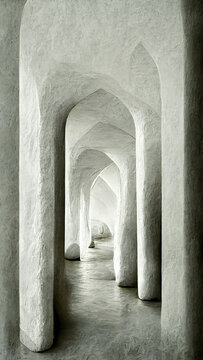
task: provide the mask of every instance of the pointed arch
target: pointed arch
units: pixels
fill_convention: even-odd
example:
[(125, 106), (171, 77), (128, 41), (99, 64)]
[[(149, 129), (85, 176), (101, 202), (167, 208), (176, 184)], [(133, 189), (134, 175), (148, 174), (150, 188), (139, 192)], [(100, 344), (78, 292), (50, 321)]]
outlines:
[(135, 48), (132, 53), (130, 58), (129, 75), (129, 81), (131, 89), (136, 96), (140, 99), (146, 103), (151, 107), (160, 115), (161, 107), (160, 82), (159, 75), (157, 66), (155, 62), (150, 54), (145, 47), (141, 41)]

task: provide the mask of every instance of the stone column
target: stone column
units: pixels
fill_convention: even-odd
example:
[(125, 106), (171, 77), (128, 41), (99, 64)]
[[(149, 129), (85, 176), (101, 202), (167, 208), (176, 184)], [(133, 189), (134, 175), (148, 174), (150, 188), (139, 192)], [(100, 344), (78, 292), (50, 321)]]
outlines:
[[(184, 229), (183, 221), (184, 215), (184, 111), (183, 107), (184, 99), (184, 61), (182, 24), (181, 23), (181, 10), (178, 5), (171, 14), (178, 29), (176, 33), (177, 37), (177, 46), (171, 47), (168, 53), (163, 52), (159, 60), (159, 71), (161, 82), (162, 114), (162, 221), (162, 301), (161, 324), (162, 346), (163, 360), (185, 359), (185, 322), (187, 318), (185, 303), (186, 299), (184, 277), (185, 272), (184, 259), (184, 237), (183, 233)], [(171, 35), (169, 31), (166, 41), (170, 44)]]
[(69, 159), (66, 159), (66, 175), (65, 196), (65, 200), (66, 198), (65, 205), (65, 258), (69, 260), (75, 260), (80, 258), (80, 246), (79, 239), (80, 217), (80, 181), (79, 176), (80, 178), (79, 170), (75, 169), (71, 169), (71, 164), (68, 168), (68, 163)]
[(19, 40), (21, 17), (24, 5), (27, 0), (9, 0), (0, 0), (0, 62), (1, 66), (0, 77), (0, 167), (1, 171), (0, 180), (0, 270), (0, 352), (3, 358), (10, 358), (9, 349), (18, 343), (19, 335), (19, 254), (18, 248), (19, 244), (18, 226), (19, 218), (19, 183), (18, 179), (19, 169)]
[(116, 226), (115, 237), (114, 265), (116, 278), (116, 281), (119, 286), (133, 286), (133, 287), (137, 285), (137, 229), (136, 206), (136, 166), (135, 157), (129, 157), (119, 166), (121, 177), (120, 211), (118, 222)]
[(136, 156), (137, 188), (137, 231), (138, 253), (138, 295), (140, 299), (145, 300), (160, 299), (161, 285), (161, 252), (160, 241), (161, 219), (161, 159), (160, 124), (153, 124), (149, 122), (137, 128), (136, 133)]
[(91, 242), (90, 221), (89, 209), (90, 203), (90, 190), (91, 184), (87, 183), (89, 184), (83, 184), (82, 188), (81, 188), (80, 209), (80, 240), (81, 258), (84, 258)]
[(183, 0), (183, 22), (185, 38), (185, 73), (184, 110), (184, 152), (185, 156), (184, 161), (184, 259), (184, 276), (185, 292), (183, 296), (185, 297), (186, 315), (184, 326), (185, 330), (186, 358), (199, 359), (203, 359), (203, 329), (202, 325), (203, 317), (203, 37), (203, 6), (202, 1), (198, 0), (191, 1), (187, 0)]
[[(33, 90), (32, 78), (24, 79), (26, 83), (22, 82), (22, 90), (21, 97), (27, 93), (29, 99), (33, 95), (32, 104), (33, 106), (29, 108), (29, 116), (24, 116), (27, 114), (26, 107), (29, 102), (24, 101), (21, 108), (20, 119), (21, 123), (20, 146), (20, 336), (22, 343), (32, 351), (44, 351), (51, 347), (53, 340), (53, 306), (54, 284), (54, 259), (55, 237), (55, 169), (55, 160), (54, 137), (53, 126), (51, 126), (46, 117), (40, 116), (37, 100), (37, 95)], [(33, 116), (36, 120), (32, 122)]]
[(202, 62), (203, 46), (202, 39), (203, 25), (202, 21), (203, 15), (202, 0), (191, 1), (187, 0), (182, 0), (183, 33), (181, 47), (174, 50), (163, 66), (162, 73), (162, 88), (166, 89), (163, 95), (163, 102), (165, 113), (162, 132), (163, 136), (163, 241), (162, 260), (163, 265), (162, 292), (162, 336), (163, 358), (167, 360), (180, 359), (201, 359), (203, 355), (203, 334), (202, 330), (203, 300), (202, 284), (203, 274), (203, 262), (202, 255), (203, 223), (202, 219), (203, 205), (202, 176), (203, 172), (202, 141), (203, 130), (202, 125), (202, 88), (203, 84), (202, 73)]

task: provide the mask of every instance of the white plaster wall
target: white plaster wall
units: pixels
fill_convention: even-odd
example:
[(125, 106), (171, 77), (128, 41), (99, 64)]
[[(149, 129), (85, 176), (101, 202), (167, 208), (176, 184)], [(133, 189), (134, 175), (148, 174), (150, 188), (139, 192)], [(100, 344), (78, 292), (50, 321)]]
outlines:
[[(185, 348), (185, 335), (184, 312), (187, 295), (182, 278), (182, 273), (187, 278), (187, 273), (183, 256), (184, 245), (183, 222), (183, 208), (184, 204), (183, 187), (184, 134), (183, 99), (183, 39), (180, 0), (158, 0), (119, 2), (115, 1), (107, 2), (95, 1), (92, 8), (89, 2), (81, 2), (80, 7), (84, 21), (78, 16), (77, 5), (75, 1), (46, 2), (29, 0), (24, 13), (22, 32), (21, 40), (24, 39), (21, 49), (21, 60), (25, 56), (37, 80), (38, 89), (45, 88), (46, 92), (39, 91), (40, 104), (44, 104), (46, 114), (52, 126), (56, 120), (64, 123), (68, 112), (85, 93), (94, 91), (103, 85), (115, 92), (115, 83), (119, 96), (123, 95), (123, 100), (130, 99), (132, 110), (135, 103), (131, 91), (127, 97), (121, 89), (129, 90), (126, 81), (128, 70), (128, 61), (135, 46), (141, 39), (157, 64), (160, 73), (162, 96), (162, 111), (163, 115), (162, 128), (163, 199), (162, 203), (163, 213), (163, 295), (162, 322), (163, 336), (166, 340), (166, 348), (170, 345), (174, 348)], [(6, 236), (2, 243), (3, 268), (2, 275), (10, 265), (10, 243), (7, 239), (12, 239), (12, 247), (15, 243), (16, 225), (12, 222), (18, 215), (18, 210), (14, 206), (13, 193), (17, 194), (18, 183), (16, 167), (18, 163), (16, 131), (17, 102), (18, 86), (17, 82), (18, 68), (18, 34), (21, 12), (25, 1), (1, 1), (1, 5), (3, 45), (1, 53), (4, 65), (2, 73), (3, 78), (1, 92), (3, 99), (1, 106), (2, 112), (2, 165), (6, 164), (6, 182), (1, 175), (1, 188), (3, 196), (1, 217), (3, 226), (2, 237)], [(11, 294), (11, 282), (17, 286), (17, 281), (13, 275), (11, 280), (3, 281), (2, 294), (9, 293), (6, 298), (2, 295), (2, 313), (11, 315), (11, 307), (16, 310), (17, 296)], [(96, 85), (95, 74), (88, 77), (88, 69), (105, 74), (105, 81), (99, 74)], [(85, 72), (85, 76), (71, 74), (70, 67), (75, 71), (80, 63), (80, 70)], [(191, 4), (200, 16), (201, 12), (196, 5), (202, 2), (194, 0)], [(18, 274), (16, 259), (12, 263), (13, 274)], [(12, 200), (4, 199), (4, 195), (12, 192)], [(7, 313), (9, 300), (16, 299)], [(113, 78), (111, 86), (109, 86), (109, 73)], [(9, 87), (5, 86), (5, 74), (9, 74), (6, 80)], [(8, 155), (11, 151), (12, 155), (8, 166)], [(13, 123), (14, 138), (10, 136)], [(171, 293), (177, 294), (168, 302)], [(27, 83), (31, 79), (27, 72)], [(69, 65), (63, 64), (66, 58)], [(11, 110), (8, 117), (6, 109)], [(80, 89), (86, 86), (86, 92)], [(16, 246), (12, 254), (17, 253)], [(91, 84), (87, 85), (87, 77)], [(59, 214), (63, 213), (60, 206)], [(5, 143), (5, 139), (12, 140)], [(190, 16), (193, 11), (189, 9)], [(66, 92), (68, 86), (71, 90)], [(189, 27), (192, 21), (188, 21)], [(142, 92), (140, 87), (140, 98)]]
[[(163, 144), (164, 156), (163, 160), (164, 180), (163, 192), (164, 200), (163, 204), (164, 218), (163, 230), (166, 247), (162, 247), (165, 260), (164, 274), (166, 287), (165, 294), (173, 289), (171, 282), (167, 281), (168, 273), (173, 278), (174, 284), (178, 284), (176, 275), (181, 273), (175, 271), (181, 258), (181, 247), (177, 249), (178, 239), (182, 234), (182, 223), (178, 219), (177, 213), (182, 210), (182, 195), (177, 186), (175, 192), (176, 206), (173, 202), (174, 196), (174, 188), (172, 182), (176, 173), (178, 181), (181, 185), (181, 171), (182, 152), (177, 157), (177, 151), (182, 149), (177, 133), (181, 136), (181, 85), (177, 89), (177, 78), (181, 80), (183, 69), (181, 61), (182, 51), (182, 33), (180, 13), (180, 2), (175, 0), (169, 3), (165, 0), (161, 2), (157, 0), (145, 2), (144, 11), (142, 0), (128, 3), (113, 1), (106, 3), (95, 1), (93, 8), (89, 2), (80, 2), (80, 13), (85, 16), (76, 16), (78, 3), (71, 1), (60, 1), (60, 7), (53, 2), (48, 5), (37, 0), (28, 2), (25, 10), (21, 32), (27, 35), (22, 38), (22, 60), (28, 64), (36, 80), (39, 96), (41, 119), (45, 126), (43, 136), (47, 133), (55, 133), (59, 127), (62, 128), (68, 113), (78, 102), (88, 95), (101, 88), (117, 96), (128, 108), (133, 116), (136, 126), (145, 121), (144, 112), (156, 122), (156, 117), (160, 124), (160, 119), (155, 113), (160, 107), (157, 97), (149, 97), (149, 93), (141, 90), (148, 75), (153, 79), (157, 78), (151, 70), (154, 66), (153, 62), (146, 61), (146, 64), (151, 64), (150, 71), (136, 70), (140, 63), (132, 64), (132, 55), (136, 47), (141, 41), (156, 63), (160, 75), (162, 95), (163, 131)], [(181, 305), (175, 312), (170, 306), (170, 311), (173, 315), (170, 322), (167, 313), (168, 307), (166, 295), (163, 316), (165, 325), (176, 323), (176, 312), (181, 313)], [(167, 265), (172, 253), (175, 248), (180, 257), (178, 261), (173, 258), (176, 262), (170, 272)], [(131, 88), (133, 75), (137, 81), (137, 86)], [(178, 142), (171, 143), (173, 133)], [(47, 154), (46, 163), (51, 162), (51, 156)], [(42, 154), (46, 149), (43, 145), (40, 150)], [(138, 74), (143, 74), (144, 79), (140, 80)], [(151, 89), (157, 89), (155, 82)], [(171, 220), (170, 226), (167, 220), (169, 216)], [(27, 72), (27, 80), (29, 83), (29, 72)], [(94, 15), (99, 13), (99, 19)], [(171, 229), (176, 229), (174, 235)], [(171, 236), (174, 243), (170, 242)], [(26, 122), (27, 119), (20, 119)]]

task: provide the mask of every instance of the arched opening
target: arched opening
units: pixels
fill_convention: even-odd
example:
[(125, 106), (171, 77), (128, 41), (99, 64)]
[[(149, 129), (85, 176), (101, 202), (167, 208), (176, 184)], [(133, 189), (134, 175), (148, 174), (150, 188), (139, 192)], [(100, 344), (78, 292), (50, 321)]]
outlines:
[[(71, 210), (72, 206), (78, 208), (78, 195), (72, 200), (71, 190), (74, 185), (74, 178), (79, 176), (78, 168), (79, 161), (91, 150), (104, 153), (114, 161), (119, 168), (121, 180), (120, 200), (121, 204), (115, 236), (114, 264), (116, 283), (121, 287), (133, 287), (140, 283), (147, 293), (138, 291), (141, 299), (154, 299), (160, 291), (160, 262), (156, 262), (160, 241), (157, 237), (157, 229), (160, 224), (150, 214), (145, 222), (151, 208), (149, 188), (153, 196), (157, 220), (160, 195), (156, 180), (160, 174), (160, 157), (155, 155), (160, 153), (160, 118), (156, 112), (124, 87), (118, 78), (108, 74), (101, 74), (99, 68), (84, 71), (74, 70), (66, 63), (57, 62), (44, 74), (43, 83), (26, 60), (27, 43), (23, 41), (22, 45), (23, 49), (21, 63), (22, 84), (21, 135), (21, 165), (20, 185), (21, 199), (29, 199), (21, 208), (21, 225), (20, 229), (21, 245), (20, 257), (21, 291), (21, 341), (31, 349), (37, 351), (49, 348), (53, 340), (53, 304), (60, 323), (64, 323), (67, 312), (67, 294), (64, 288), (64, 238), (67, 246), (77, 243), (81, 257), (80, 238), (80, 214), (74, 218), (69, 219), (75, 212)], [(148, 272), (137, 272), (138, 250), (143, 256), (143, 264), (150, 263), (154, 276), (150, 285), (150, 292), (147, 282), (151, 275), (150, 268)], [(155, 154), (153, 166), (155, 176), (151, 176), (151, 168), (148, 169), (151, 154)], [(24, 132), (29, 134), (34, 147), (27, 148), (27, 137), (23, 137)], [(34, 297), (28, 286), (30, 278), (36, 289), (37, 293)], [(30, 177), (32, 192), (24, 185), (24, 180)], [(25, 269), (30, 268), (33, 274), (24, 279)], [(31, 177), (34, 167), (41, 176)], [(150, 221), (154, 222), (156, 231), (151, 233)], [(40, 332), (38, 326), (29, 327), (30, 322), (41, 324)], [(154, 251), (146, 252), (149, 242)], [(27, 261), (32, 251), (34, 256), (31, 262)], [(33, 83), (36, 88), (36, 92), (29, 88)], [(137, 246), (137, 237), (144, 248)], [(32, 132), (33, 118), (37, 118)], [(30, 212), (30, 204), (35, 204)], [(84, 185), (90, 188), (90, 182)], [(30, 103), (33, 110), (29, 111)], [(33, 310), (29, 311), (30, 303)], [(29, 245), (26, 239), (31, 239)], [(68, 180), (64, 185), (64, 179)], [(40, 261), (34, 261), (39, 257)]]
[[(115, 273), (113, 263), (115, 242), (116, 240), (115, 236), (116, 228), (118, 225), (119, 208), (120, 204), (120, 175), (118, 167), (113, 162), (103, 170), (98, 176), (92, 185), (90, 193), (90, 211), (91, 233), (91, 243), (88, 248), (93, 249), (89, 251), (90, 255), (90, 259), (96, 257), (96, 271), (95, 278), (109, 280), (115, 280)], [(98, 268), (98, 260), (100, 260), (100, 268)]]
[[(136, 214), (136, 162), (135, 131), (132, 117), (122, 103), (114, 97), (103, 90), (99, 90), (86, 98), (71, 111), (67, 120), (66, 131), (66, 204), (72, 203), (69, 199), (69, 194), (74, 197), (73, 206), (77, 198), (71, 188), (71, 182), (77, 187), (72, 175), (73, 168), (81, 169), (83, 165), (76, 165), (82, 162), (87, 165), (89, 172), (90, 166), (84, 149), (93, 149), (97, 151), (101, 151), (108, 155), (116, 164), (120, 171), (121, 181), (122, 185), (121, 198), (119, 218), (123, 220), (118, 222), (115, 234), (116, 239), (115, 246), (114, 266), (116, 275), (116, 282), (121, 286), (135, 286), (137, 282), (137, 269)], [(72, 226), (75, 220), (72, 220), (72, 216), (76, 219), (74, 215), (74, 211), (66, 207), (66, 249), (66, 253), (70, 244), (79, 241), (75, 238), (76, 230), (72, 236)], [(82, 123), (81, 136), (79, 139), (78, 124)], [(112, 111), (107, 111), (106, 106), (112, 106)], [(76, 139), (69, 135), (76, 133)], [(100, 163), (96, 160), (97, 166)], [(127, 263), (125, 258), (129, 258)], [(124, 115), (126, 120), (123, 120)]]
[[(78, 293), (78, 283), (82, 283), (85, 278), (85, 292), (83, 286), (77, 296), (82, 299), (86, 292), (90, 291), (93, 300), (94, 296), (91, 290), (92, 286), (92, 280), (100, 282), (105, 280), (107, 287), (109, 282), (115, 280), (114, 261), (113, 263), (115, 243), (115, 229), (118, 224), (118, 220), (120, 201), (118, 192), (120, 185), (120, 176), (118, 167), (112, 162), (107, 166), (96, 176), (94, 167), (94, 181), (91, 176), (91, 187), (87, 182), (87, 172), (81, 184), (81, 192), (78, 185), (77, 188), (80, 193), (79, 208), (79, 229), (77, 235), (79, 238), (79, 245), (77, 245), (80, 251), (80, 256), (74, 257), (69, 246), (65, 255), (67, 260), (65, 266), (65, 272), (68, 280), (67, 285), (72, 282), (71, 275), (75, 278), (73, 286), (74, 292)], [(97, 296), (104, 296), (106, 289), (105, 282), (97, 288)], [(102, 156), (108, 158), (101, 153), (90, 150), (90, 152), (97, 155), (95, 160), (101, 165)], [(89, 163), (88, 169), (92, 171), (93, 162), (90, 164), (91, 157), (85, 151), (85, 156)], [(86, 309), (86, 316), (90, 321), (93, 315), (91, 309)], [(82, 263), (75, 262), (71, 264), (71, 260), (79, 259)], [(76, 241), (72, 246), (76, 249)], [(85, 306), (82, 302), (81, 307)]]
[[(77, 208), (78, 196), (74, 197), (74, 202), (70, 201), (71, 197), (74, 192), (70, 191), (72, 186), (77, 190), (74, 180), (75, 175), (80, 178), (78, 165), (90, 150), (106, 153), (118, 166), (121, 174), (121, 202), (118, 225), (115, 232), (114, 265), (116, 282), (120, 286), (137, 286), (137, 276), (137, 208), (144, 214), (136, 201), (136, 189), (144, 174), (142, 165), (146, 166), (142, 160), (147, 158), (143, 154), (146, 144), (142, 141), (147, 139), (143, 131), (150, 132), (151, 127), (137, 128), (136, 135), (140, 130), (139, 147), (135, 141), (135, 136), (132, 132), (134, 122), (129, 112), (117, 98), (102, 89), (86, 98), (72, 109), (66, 122), (65, 137), (65, 171), (66, 175), (65, 194), (65, 243), (77, 243), (79, 238), (77, 216), (70, 220), (69, 215), (73, 216), (74, 212), (68, 208), (68, 203)], [(55, 227), (53, 240), (55, 244), (54, 297), (55, 310), (60, 323), (66, 322), (67, 313), (66, 304), (66, 293), (63, 280), (64, 266), (60, 259), (63, 252), (63, 207), (63, 176), (63, 145), (57, 141), (63, 138), (64, 130), (60, 127), (53, 138), (47, 137), (47, 149), (44, 160), (40, 156), (40, 162), (45, 160), (46, 164), (53, 150), (51, 150), (53, 141), (58, 143), (58, 148), (54, 146), (55, 150), (55, 166), (49, 168), (49, 178), (55, 176), (55, 189), (58, 193), (54, 207), (48, 206), (48, 212), (42, 212), (45, 223), (52, 218), (51, 212), (55, 212)], [(101, 105), (102, 99), (113, 99), (113, 111), (108, 111), (111, 117), (101, 111), (106, 108)], [(40, 202), (46, 200), (53, 202), (54, 198), (49, 191), (49, 197), (39, 198)], [(39, 307), (44, 315), (47, 311), (47, 302), (44, 308)], [(43, 236), (45, 240), (48, 228), (43, 227)], [(28, 342), (23, 331), (21, 338), (24, 343)], [(42, 332), (44, 339), (51, 339), (52, 335), (47, 336)], [(21, 311), (21, 318), (27, 323), (26, 319)], [(152, 139), (152, 144), (157, 144), (156, 140)], [(50, 316), (51, 306), (46, 316)], [(75, 223), (77, 231), (72, 230)], [(24, 291), (22, 302), (26, 299)], [(136, 180), (136, 171), (140, 174)], [(49, 190), (46, 184), (46, 190), (52, 191), (50, 186)], [(138, 202), (143, 201), (142, 195)], [(45, 166), (46, 172), (47, 177), (47, 164)], [(51, 326), (46, 330), (50, 332)], [(127, 115), (125, 122), (122, 120)], [(91, 111), (88, 110), (91, 103)], [(90, 182), (86, 185), (90, 188)], [(156, 271), (160, 272), (159, 266)], [(75, 233), (78, 234), (74, 240)], [(90, 170), (87, 164), (87, 171)], [(96, 107), (94, 111), (93, 103)], [(54, 301), (50, 299), (50, 304)], [(50, 231), (52, 226), (50, 222)]]
[[(90, 193), (90, 210), (91, 232), (91, 240), (93, 243), (95, 239), (113, 237), (115, 233), (116, 221), (118, 217), (119, 211), (118, 207), (120, 199), (120, 177), (118, 167), (113, 163), (108, 166), (101, 172), (92, 185)], [(94, 243), (91, 245), (94, 246)]]

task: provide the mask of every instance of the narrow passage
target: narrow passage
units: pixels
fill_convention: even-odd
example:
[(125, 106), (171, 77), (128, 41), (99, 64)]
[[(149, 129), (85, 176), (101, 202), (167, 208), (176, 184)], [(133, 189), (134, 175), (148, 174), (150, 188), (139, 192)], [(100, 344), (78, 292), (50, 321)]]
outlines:
[(147, 301), (143, 302), (137, 298), (137, 289), (133, 288), (124, 288), (118, 287), (115, 281), (113, 266), (113, 239), (107, 238), (95, 240), (95, 248), (89, 249), (86, 258), (82, 261), (71, 261), (65, 260), (65, 267), (67, 290), (67, 297), (69, 312), (69, 321), (67, 327), (60, 330), (55, 339), (53, 347), (47, 352), (35, 354), (31, 352), (22, 345), (19, 359), (34, 360), (133, 360), (157, 360), (161, 359), (160, 350), (160, 302)]

